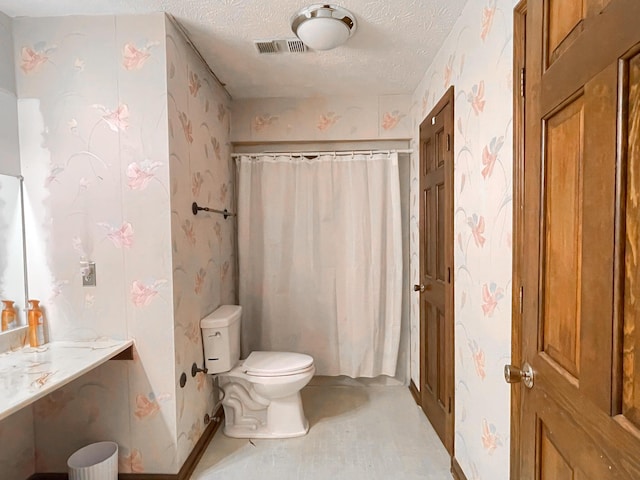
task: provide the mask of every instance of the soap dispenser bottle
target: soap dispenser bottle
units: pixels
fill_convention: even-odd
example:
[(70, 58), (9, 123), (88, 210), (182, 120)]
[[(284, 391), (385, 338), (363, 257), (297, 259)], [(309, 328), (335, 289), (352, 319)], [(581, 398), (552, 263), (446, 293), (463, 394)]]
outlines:
[(28, 331), (29, 343), (31, 347), (37, 347), (44, 344), (44, 334), (43, 317), (38, 300), (29, 300), (28, 321)]
[(1, 315), (1, 331), (5, 331), (13, 327), (16, 320), (16, 311), (13, 305), (15, 302), (8, 300), (1, 300), (4, 305)]

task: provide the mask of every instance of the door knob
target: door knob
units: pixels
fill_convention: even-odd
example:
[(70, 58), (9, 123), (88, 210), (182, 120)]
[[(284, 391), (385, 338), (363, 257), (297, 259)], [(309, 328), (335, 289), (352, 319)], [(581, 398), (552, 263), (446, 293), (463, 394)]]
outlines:
[(526, 362), (523, 365), (522, 369), (512, 365), (504, 365), (504, 378), (507, 383), (517, 383), (522, 381), (527, 388), (532, 388), (534, 384), (534, 373), (531, 365)]
[(432, 286), (431, 284), (427, 284), (426, 286), (423, 284), (417, 285), (416, 283), (413, 288), (414, 291), (419, 291), (422, 293), (426, 291), (430, 291), (432, 290)]

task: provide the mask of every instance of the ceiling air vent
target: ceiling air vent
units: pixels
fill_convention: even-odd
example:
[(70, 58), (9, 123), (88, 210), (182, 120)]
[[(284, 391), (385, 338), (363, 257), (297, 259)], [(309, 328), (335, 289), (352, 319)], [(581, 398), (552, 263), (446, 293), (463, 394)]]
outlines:
[(286, 42), (288, 50), (291, 53), (303, 53), (307, 50), (304, 44), (301, 40), (297, 39), (287, 39)]
[(270, 41), (254, 41), (255, 46), (260, 54), (271, 54), (278, 53), (278, 46), (276, 42), (272, 40)]
[(261, 40), (254, 40), (254, 43), (259, 54), (303, 53), (308, 51), (303, 42), (296, 38), (291, 39), (283, 39)]

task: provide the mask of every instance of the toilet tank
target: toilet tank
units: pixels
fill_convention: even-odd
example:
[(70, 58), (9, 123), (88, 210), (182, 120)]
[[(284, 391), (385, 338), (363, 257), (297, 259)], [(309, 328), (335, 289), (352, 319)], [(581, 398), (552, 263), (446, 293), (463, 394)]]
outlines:
[(236, 305), (223, 305), (200, 321), (205, 358), (205, 365), (209, 374), (226, 372), (232, 369), (240, 359), (240, 320), (242, 308)]

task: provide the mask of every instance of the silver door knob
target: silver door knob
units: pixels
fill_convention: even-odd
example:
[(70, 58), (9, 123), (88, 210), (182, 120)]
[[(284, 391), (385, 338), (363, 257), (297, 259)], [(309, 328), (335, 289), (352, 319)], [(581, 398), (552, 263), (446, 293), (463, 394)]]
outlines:
[(522, 370), (512, 365), (504, 365), (504, 378), (507, 383), (517, 383), (522, 381), (527, 388), (532, 388), (534, 384), (534, 373), (531, 365), (526, 362), (523, 365)]
[(427, 284), (426, 286), (423, 284), (417, 285), (416, 283), (413, 288), (414, 291), (418, 291), (422, 293), (426, 291), (431, 291), (432, 287), (431, 284)]

